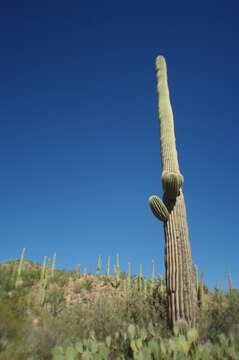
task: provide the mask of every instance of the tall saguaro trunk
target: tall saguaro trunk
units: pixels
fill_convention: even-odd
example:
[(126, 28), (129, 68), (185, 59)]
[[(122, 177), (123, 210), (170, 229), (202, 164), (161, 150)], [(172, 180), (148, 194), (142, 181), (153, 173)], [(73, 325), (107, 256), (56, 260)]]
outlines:
[(166, 61), (163, 56), (158, 56), (156, 60), (157, 87), (158, 93), (158, 108), (159, 114), (160, 136), (162, 171), (163, 201), (158, 197), (154, 195), (149, 198), (150, 205), (153, 212), (160, 220), (164, 222), (165, 246), (165, 255), (166, 285), (168, 297), (168, 315), (170, 324), (174, 325), (177, 320), (184, 319), (191, 325), (195, 324), (196, 308), (196, 291), (191, 249), (188, 230), (185, 202), (182, 190), (183, 177), (180, 173), (175, 140), (174, 125), (173, 114), (169, 96)]

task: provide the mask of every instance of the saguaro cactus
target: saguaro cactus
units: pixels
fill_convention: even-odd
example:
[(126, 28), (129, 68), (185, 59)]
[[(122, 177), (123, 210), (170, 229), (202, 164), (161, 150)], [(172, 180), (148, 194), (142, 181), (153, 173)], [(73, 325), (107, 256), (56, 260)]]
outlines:
[(110, 275), (110, 256), (108, 256), (107, 265), (107, 276), (109, 279)]
[(101, 256), (99, 255), (97, 264), (96, 273), (97, 276), (100, 276), (101, 269), (102, 263)]
[(149, 201), (152, 211), (157, 218), (164, 222), (165, 248), (166, 285), (168, 298), (168, 315), (170, 324), (174, 325), (177, 320), (182, 319), (186, 320), (189, 324), (193, 325), (195, 320), (196, 306), (196, 294), (194, 272), (192, 261), (192, 257), (186, 215), (186, 209), (182, 189), (183, 177), (180, 173), (175, 140), (174, 125), (173, 114), (169, 96), (166, 61), (163, 56), (158, 56), (156, 60), (157, 87), (158, 93), (158, 108), (159, 114), (160, 136), (162, 172), (163, 201), (154, 195), (149, 198)]
[(51, 273), (51, 277), (54, 277), (55, 273), (55, 269), (56, 255), (56, 251), (53, 256), (52, 267)]
[(17, 275), (15, 285), (16, 289), (19, 285), (20, 287), (21, 281), (22, 283), (21, 278), (21, 273), (24, 259), (25, 249), (26, 248), (23, 248), (19, 264), (17, 270)]

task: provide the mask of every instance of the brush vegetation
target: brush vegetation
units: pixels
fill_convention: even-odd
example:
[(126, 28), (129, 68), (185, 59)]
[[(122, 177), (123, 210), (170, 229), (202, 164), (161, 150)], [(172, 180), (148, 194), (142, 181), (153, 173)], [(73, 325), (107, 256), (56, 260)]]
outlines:
[(229, 293), (222, 292), (217, 284), (212, 292), (203, 282), (203, 275), (197, 282), (198, 309), (196, 325), (191, 329), (185, 320), (178, 321), (172, 329), (168, 324), (168, 298), (166, 292), (165, 281), (161, 275), (156, 280), (154, 272), (154, 262), (152, 262), (152, 276), (149, 280), (142, 275), (142, 264), (138, 276), (131, 276), (129, 262), (128, 273), (120, 272), (118, 255), (114, 277), (107, 271), (106, 275), (100, 275), (101, 267), (98, 262), (96, 274), (88, 274), (86, 268), (82, 275), (78, 267), (76, 271), (66, 271), (55, 269), (55, 259), (52, 265), (44, 259), (43, 265), (24, 260), (22, 255), (22, 259), (1, 264), (0, 269), (0, 359), (58, 360), (91, 359), (230, 359), (238, 359), (239, 347), (239, 290), (233, 288), (230, 275)]

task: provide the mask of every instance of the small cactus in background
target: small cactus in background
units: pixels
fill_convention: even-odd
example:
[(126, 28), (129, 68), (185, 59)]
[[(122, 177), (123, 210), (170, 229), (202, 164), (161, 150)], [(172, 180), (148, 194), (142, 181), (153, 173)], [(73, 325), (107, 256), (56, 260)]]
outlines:
[(77, 272), (79, 279), (81, 275), (81, 266), (79, 263), (77, 266)]
[(87, 275), (87, 269), (88, 268), (84, 267), (84, 271), (83, 276), (86, 277)]
[(40, 282), (43, 280), (45, 273), (46, 268), (46, 264), (47, 256), (44, 256), (43, 265), (41, 271)]
[(154, 287), (154, 279), (155, 275), (154, 264), (154, 260), (152, 260), (152, 268), (151, 283), (151, 290), (150, 288), (151, 295), (153, 295)]
[(107, 265), (107, 276), (109, 279), (110, 275), (110, 256), (108, 256)]
[(204, 277), (204, 273), (202, 273), (200, 277), (200, 279), (198, 289), (198, 304), (201, 309), (203, 308), (204, 304), (204, 283), (203, 279)]
[(139, 269), (138, 284), (139, 291), (141, 294), (142, 290), (142, 264), (140, 264)]
[(53, 256), (52, 266), (51, 275), (53, 277), (54, 277), (55, 269), (56, 255), (56, 251)]
[(39, 297), (39, 303), (42, 307), (43, 306), (45, 302), (46, 292), (48, 285), (49, 275), (50, 263), (51, 259), (49, 257), (48, 261), (48, 265), (46, 268), (46, 262), (47, 258), (48, 257), (44, 256), (43, 266), (42, 267), (40, 280)]
[(114, 268), (116, 276), (116, 285), (119, 286), (120, 282), (120, 273), (119, 258), (119, 254), (117, 254), (116, 268), (115, 266)]
[(200, 280), (198, 280), (198, 271), (196, 263), (194, 266), (195, 282), (195, 286), (197, 297), (197, 302), (199, 307), (202, 308), (203, 308), (204, 302), (204, 284), (203, 280), (204, 276), (204, 272), (201, 273)]
[(147, 281), (144, 277), (144, 297), (146, 300), (148, 293), (148, 286)]
[(199, 289), (198, 280), (198, 271), (196, 263), (194, 266), (195, 281), (196, 294), (197, 292), (198, 294), (198, 287)]
[(214, 288), (214, 289), (215, 292), (219, 292), (220, 290), (219, 286), (219, 282), (217, 278)]
[(129, 261), (128, 263), (128, 267), (127, 282), (127, 291), (129, 294), (131, 287), (131, 265)]
[(16, 278), (15, 287), (16, 287), (20, 286), (21, 282), (21, 275), (23, 263), (24, 260), (25, 248), (23, 248), (19, 264), (17, 270), (17, 274)]
[(49, 257), (48, 260), (47, 269), (46, 270), (47, 274), (50, 274), (51, 268), (51, 257)]
[(231, 272), (230, 274), (229, 268), (227, 272), (228, 280), (228, 286), (229, 292), (231, 295), (233, 288), (231, 276)]
[(161, 296), (164, 292), (164, 283), (163, 276), (159, 274), (158, 277), (158, 292)]
[(163, 200), (154, 195), (149, 198), (149, 203), (153, 213), (158, 219), (164, 222), (165, 248), (166, 285), (168, 300), (168, 314), (169, 322), (172, 328), (178, 319), (183, 319), (193, 326), (195, 322), (197, 303), (194, 273), (187, 221), (185, 202), (182, 190), (183, 178), (180, 172), (177, 154), (174, 127), (174, 120), (169, 96), (166, 61), (163, 56), (158, 56), (156, 60), (157, 87), (158, 93), (158, 108), (160, 132), (161, 159), (162, 161), (162, 174)]
[(102, 263), (101, 256), (99, 256), (98, 259), (96, 271), (96, 275), (99, 276), (100, 276), (101, 269)]

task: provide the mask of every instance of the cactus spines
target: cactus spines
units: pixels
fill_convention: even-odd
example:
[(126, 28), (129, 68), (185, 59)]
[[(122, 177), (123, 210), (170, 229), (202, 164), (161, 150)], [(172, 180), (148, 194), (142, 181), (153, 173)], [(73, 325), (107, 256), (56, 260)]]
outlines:
[[(173, 326), (179, 319), (183, 319), (191, 325), (194, 325), (196, 316), (196, 307), (197, 305), (194, 273), (187, 221), (185, 202), (182, 190), (183, 177), (180, 172), (176, 147), (173, 114), (170, 101), (168, 85), (166, 61), (163, 56), (158, 56), (156, 60), (157, 87), (158, 95), (158, 108), (160, 132), (160, 139), (162, 170), (163, 201), (157, 201), (158, 207), (166, 213), (164, 205), (168, 211), (167, 217), (164, 217), (165, 252), (166, 285), (168, 300), (168, 313), (169, 323)], [(151, 206), (154, 214), (162, 221), (161, 211), (159, 216), (155, 204), (155, 198), (153, 198), (154, 202), (150, 199), (154, 206)]]
[(169, 216), (169, 214), (168, 210), (166, 206), (163, 202), (158, 196), (154, 195), (152, 195), (151, 197), (150, 195), (149, 202), (150, 206), (153, 213), (158, 219), (164, 222), (168, 220)]

